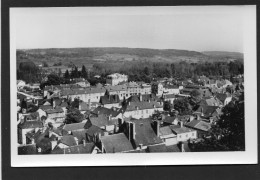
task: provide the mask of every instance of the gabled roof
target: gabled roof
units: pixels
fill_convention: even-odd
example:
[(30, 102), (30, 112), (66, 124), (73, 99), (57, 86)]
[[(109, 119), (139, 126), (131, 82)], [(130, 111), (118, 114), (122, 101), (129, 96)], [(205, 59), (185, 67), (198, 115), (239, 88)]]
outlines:
[(107, 104), (113, 104), (121, 102), (120, 101), (119, 97), (116, 93), (116, 95), (105, 95), (100, 97), (100, 103), (104, 105)]
[(98, 108), (94, 109), (92, 113), (96, 115), (104, 115), (108, 116), (111, 115), (113, 117), (117, 117), (121, 112), (122, 114), (122, 109), (116, 108), (114, 108), (114, 111), (112, 107), (111, 109), (99, 106), (100, 107), (96, 107)]
[(211, 124), (201, 120), (194, 120), (190, 122), (185, 125), (185, 126), (199, 130), (204, 131), (209, 131), (211, 128)]
[(83, 142), (84, 139), (86, 143), (86, 130), (85, 129), (83, 130), (78, 131), (74, 131), (73, 130), (72, 135), (78, 139), (78, 142), (79, 144)]
[(217, 98), (224, 104), (225, 101), (227, 97), (228, 97), (226, 93), (216, 93), (216, 98)]
[(94, 125), (98, 127), (101, 127), (109, 125), (113, 125), (118, 124), (118, 120), (117, 119), (113, 120), (114, 119), (109, 120), (108, 116), (107, 116), (103, 114), (100, 115), (96, 116), (93, 116), (89, 118), (89, 119), (92, 125)]
[(126, 151), (133, 150), (132, 144), (130, 142), (125, 135), (126, 134), (121, 133), (120, 134), (116, 134), (112, 135), (104, 136), (101, 137), (101, 141), (103, 145), (106, 152), (107, 153), (115, 153), (122, 152)]
[(94, 136), (94, 134), (102, 133), (100, 134), (103, 135), (104, 135), (104, 131), (97, 126), (93, 125), (91, 127), (86, 130), (86, 134), (92, 137)]
[(75, 146), (76, 144), (76, 140), (75, 142), (74, 136), (70, 135), (65, 135), (64, 137), (63, 135), (59, 141), (59, 143), (62, 143), (68, 146)]
[(93, 143), (84, 143), (86, 144), (82, 144), (68, 147), (69, 148), (60, 148), (58, 147), (54, 149), (51, 153), (52, 154), (91, 154), (93, 151), (95, 147), (95, 144)]
[(84, 129), (84, 127), (86, 123), (85, 122), (83, 123), (79, 123), (65, 124), (63, 127), (64, 130), (68, 131), (72, 131)]
[(159, 131), (161, 136), (165, 136), (173, 134), (173, 132), (171, 128), (169, 127), (171, 126), (163, 126), (165, 127), (160, 127)]
[(194, 130), (189, 128), (183, 127), (170, 126), (172, 130), (175, 134), (181, 134), (189, 132), (196, 131)]
[(136, 131), (135, 139), (135, 143), (137, 147), (140, 143), (141, 144), (145, 146), (151, 145), (158, 144), (162, 143), (162, 141), (155, 133), (151, 126), (151, 120), (149, 119), (145, 119), (141, 120), (131, 120), (135, 125), (135, 133)]
[(176, 117), (169, 116), (165, 116), (165, 117), (162, 121), (165, 123), (169, 124), (173, 124), (176, 119)]
[(217, 112), (217, 109), (220, 107), (216, 106), (208, 106), (203, 105), (199, 106), (199, 108), (194, 112), (202, 112), (204, 115), (204, 117), (208, 117), (213, 116), (211, 115), (215, 112)]
[(163, 108), (163, 104), (162, 106), (159, 102), (152, 101), (150, 102), (144, 101), (140, 101), (142, 102), (130, 102), (130, 104), (128, 103), (125, 109), (125, 111), (133, 111), (137, 110), (137, 107), (139, 110), (148, 109), (159, 108)]

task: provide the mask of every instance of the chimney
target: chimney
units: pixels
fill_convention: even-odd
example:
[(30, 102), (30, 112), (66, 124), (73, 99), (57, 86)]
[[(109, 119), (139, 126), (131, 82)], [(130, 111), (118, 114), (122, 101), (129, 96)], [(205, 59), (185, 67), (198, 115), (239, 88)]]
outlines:
[(155, 121), (156, 125), (156, 134), (158, 138), (160, 135), (159, 130), (160, 132), (160, 122), (159, 121)]
[(83, 145), (86, 146), (86, 140), (85, 139), (81, 140), (83, 141)]
[(142, 96), (140, 92), (139, 95), (139, 100), (142, 101)]
[(112, 114), (111, 113), (108, 117), (109, 121), (111, 121)]
[(57, 141), (51, 141), (52, 151), (57, 145)]
[(31, 142), (31, 144), (35, 144), (35, 139), (32, 139)]
[(139, 148), (142, 149), (143, 148), (143, 144), (139, 144)]
[(56, 106), (56, 102), (57, 101), (53, 100), (53, 108), (57, 107)]
[(183, 122), (181, 120), (180, 122), (180, 126), (182, 129), (183, 125)]
[(181, 145), (181, 152), (185, 152), (184, 145), (184, 143), (182, 141), (180, 145)]
[(78, 138), (76, 137), (74, 137), (76, 144), (77, 146), (79, 142), (78, 143)]

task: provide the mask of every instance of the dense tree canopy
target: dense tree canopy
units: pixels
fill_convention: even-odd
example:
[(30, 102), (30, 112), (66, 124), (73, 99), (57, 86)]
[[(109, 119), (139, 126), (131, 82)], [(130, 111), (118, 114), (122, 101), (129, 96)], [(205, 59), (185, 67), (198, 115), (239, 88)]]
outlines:
[(244, 105), (244, 101), (234, 100), (231, 102), (223, 108), (223, 114), (217, 122), (211, 129), (210, 134), (210, 138), (206, 138), (201, 142), (197, 144), (194, 145), (194, 151), (244, 151), (245, 149), (245, 122)]
[(66, 117), (65, 122), (67, 124), (75, 123), (79, 123), (83, 121), (84, 119), (84, 115), (80, 113), (80, 111), (76, 108), (69, 108), (68, 111), (68, 113)]
[(191, 106), (188, 98), (184, 98), (180, 99), (176, 99), (174, 102), (174, 109), (178, 111), (180, 115), (182, 115), (191, 114), (192, 112), (192, 108)]

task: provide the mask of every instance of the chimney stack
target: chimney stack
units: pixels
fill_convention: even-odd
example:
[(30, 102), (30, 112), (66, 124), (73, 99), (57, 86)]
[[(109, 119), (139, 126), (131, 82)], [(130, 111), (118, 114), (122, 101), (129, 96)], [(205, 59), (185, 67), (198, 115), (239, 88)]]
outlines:
[(140, 92), (139, 94), (139, 99), (141, 103), (142, 101), (142, 96)]
[(75, 137), (74, 138), (77, 146), (79, 144), (78, 139), (79, 138)]
[(182, 143), (181, 141), (181, 152), (185, 152), (184, 145), (183, 141)]
[(86, 146), (86, 140), (85, 139), (81, 140), (83, 141), (83, 145)]
[(160, 134), (160, 132), (159, 134), (160, 128), (160, 122), (159, 121), (155, 121), (156, 123), (156, 134), (158, 138)]
[(180, 126), (182, 129), (183, 125), (183, 122), (181, 120), (180, 122)]

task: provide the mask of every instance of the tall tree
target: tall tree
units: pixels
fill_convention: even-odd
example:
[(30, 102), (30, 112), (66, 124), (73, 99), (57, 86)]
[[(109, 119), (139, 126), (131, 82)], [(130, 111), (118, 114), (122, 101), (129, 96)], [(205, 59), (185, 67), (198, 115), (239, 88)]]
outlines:
[(65, 79), (69, 79), (70, 77), (69, 72), (70, 71), (66, 70), (64, 76)]
[(87, 79), (88, 77), (88, 76), (85, 66), (83, 64), (81, 72), (81, 77)]

